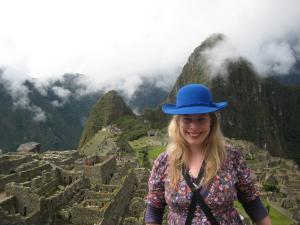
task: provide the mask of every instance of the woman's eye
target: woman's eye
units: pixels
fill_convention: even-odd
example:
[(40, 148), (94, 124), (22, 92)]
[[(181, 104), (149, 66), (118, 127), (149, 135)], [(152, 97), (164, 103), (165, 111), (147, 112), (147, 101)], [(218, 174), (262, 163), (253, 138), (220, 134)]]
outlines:
[(207, 121), (209, 120), (206, 118), (195, 118), (195, 119), (187, 117), (183, 117), (182, 120), (184, 123), (192, 123), (194, 121), (196, 123), (203, 124)]
[(183, 118), (183, 121), (186, 122), (192, 122), (192, 118)]

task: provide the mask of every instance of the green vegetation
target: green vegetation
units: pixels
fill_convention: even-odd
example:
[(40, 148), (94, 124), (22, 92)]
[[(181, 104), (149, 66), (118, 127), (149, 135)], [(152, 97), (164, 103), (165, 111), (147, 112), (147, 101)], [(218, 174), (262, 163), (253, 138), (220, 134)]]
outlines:
[(138, 158), (140, 165), (146, 168), (150, 168), (150, 164), (148, 156), (148, 151), (149, 151), (147, 147), (145, 147), (138, 150)]
[[(292, 221), (287, 217), (274, 208), (272, 207), (270, 207), (269, 215), (272, 221), (272, 224), (275, 225), (292, 224), (293, 224), (293, 221)], [(234, 205), (238, 210), (244, 217), (248, 217), (247, 213), (245, 212), (244, 208), (243, 208), (241, 203), (237, 201), (235, 201)], [(264, 205), (267, 206), (267, 202), (265, 201), (263, 201)]]
[[(88, 118), (82, 134), (80, 139), (79, 148), (83, 147), (85, 143), (87, 143), (98, 131), (107, 126), (113, 124), (120, 118), (124, 116), (129, 116), (134, 117), (134, 115), (130, 108), (126, 104), (121, 96), (119, 96), (117, 92), (112, 90), (106, 93), (93, 107)], [(123, 127), (118, 127), (121, 128)]]
[(275, 185), (273, 184), (263, 184), (263, 190), (269, 192), (269, 191), (272, 192), (279, 192), (279, 188)]
[(126, 115), (128, 116), (123, 116), (121, 117), (116, 121), (117, 127), (121, 129), (122, 131), (122, 136), (125, 140), (130, 141), (132, 141), (140, 138), (146, 135), (147, 133), (147, 129), (145, 125), (141, 120), (132, 116), (130, 116)]
[(152, 137), (149, 137), (145, 136), (133, 141), (130, 141), (129, 143), (133, 149), (134, 150), (139, 162), (139, 164), (144, 166), (151, 169), (153, 161), (156, 159), (159, 154), (165, 150), (165, 148), (164, 146), (150, 145)]
[(6, 152), (9, 151), (15, 151), (20, 144), (30, 141), (40, 142), (43, 150), (57, 150), (76, 149), (81, 134), (83, 129), (83, 123), (86, 117), (87, 117), (92, 106), (97, 100), (102, 92), (92, 93), (89, 95), (83, 96), (79, 99), (71, 96), (65, 104), (59, 107), (54, 106), (53, 101), (61, 102), (61, 99), (54, 94), (52, 87), (60, 87), (68, 90), (74, 93), (73, 90), (80, 91), (83, 86), (79, 86), (76, 79), (80, 79), (80, 75), (66, 75), (59, 81), (51, 83), (45, 90), (47, 95), (42, 95), (35, 85), (29, 81), (24, 81), (24, 86), (28, 88), (28, 97), (30, 101), (30, 107), (37, 106), (45, 113), (46, 119), (45, 121), (37, 122), (32, 119), (37, 115), (29, 110), (18, 108), (14, 108), (13, 104), (13, 100), (6, 88), (7, 88), (5, 81), (1, 79), (1, 70), (0, 73), (0, 144), (1, 144), (0, 148)]
[(142, 115), (143, 120), (149, 121), (148, 122), (148, 124), (149, 128), (154, 129), (162, 129), (160, 130), (166, 129), (167, 126), (171, 117), (168, 115), (163, 113), (160, 106), (155, 108), (145, 108)]
[(148, 158), (147, 140), (147, 137), (140, 137), (142, 138), (133, 141), (129, 141), (129, 143), (134, 151), (140, 165), (148, 165), (147, 169), (148, 168), (150, 168), (150, 164)]
[(149, 154), (148, 156), (150, 160), (154, 161), (158, 156), (158, 155), (164, 151), (165, 151), (165, 148), (167, 147), (163, 146), (155, 146), (157, 147), (153, 147), (150, 151), (149, 149)]

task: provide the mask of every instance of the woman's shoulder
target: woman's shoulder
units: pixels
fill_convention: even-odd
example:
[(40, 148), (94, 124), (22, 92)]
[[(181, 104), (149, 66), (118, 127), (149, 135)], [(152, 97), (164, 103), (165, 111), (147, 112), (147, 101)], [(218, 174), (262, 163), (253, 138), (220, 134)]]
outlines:
[(165, 150), (164, 152), (160, 153), (156, 159), (155, 158), (154, 165), (161, 165), (159, 166), (167, 165), (168, 163), (168, 157), (169, 159), (168, 154)]
[(164, 173), (166, 170), (168, 166), (168, 154), (165, 150), (164, 152), (160, 153), (158, 157), (154, 160), (152, 170), (152, 172), (157, 173)]
[(227, 158), (229, 161), (240, 160), (238, 159), (242, 158), (242, 153), (240, 148), (232, 145), (232, 144), (227, 143), (225, 146), (227, 157)]

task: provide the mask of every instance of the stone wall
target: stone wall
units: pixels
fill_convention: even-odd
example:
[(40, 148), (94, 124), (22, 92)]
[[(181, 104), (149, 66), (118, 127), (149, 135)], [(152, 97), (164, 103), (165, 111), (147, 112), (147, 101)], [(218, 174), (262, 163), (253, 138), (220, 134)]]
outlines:
[(5, 190), (5, 186), (7, 183), (14, 182), (21, 182), (18, 174), (16, 173), (8, 175), (7, 175), (3, 177), (0, 178), (0, 192), (3, 192)]
[(15, 168), (22, 164), (23, 163), (30, 162), (28, 161), (32, 160), (32, 156), (30, 155), (22, 155), (12, 154), (6, 153), (8, 154), (4, 154), (0, 155), (0, 173), (5, 174), (7, 174), (11, 172), (13, 168)]
[(10, 195), (15, 196), (16, 200), (17, 198), (17, 203), (16, 208), (19, 213), (23, 216), (30, 216), (28, 215), (33, 214), (38, 211), (39, 211), (40, 207), (40, 200), (38, 195), (34, 193), (31, 192), (31, 188), (22, 186), (14, 183), (10, 183), (5, 186), (5, 189), (6, 195)]
[(72, 183), (72, 184), (66, 187), (63, 191), (59, 191), (45, 199), (45, 204), (49, 204), (53, 206), (50, 207), (58, 208), (57, 209), (62, 206), (67, 202), (69, 202), (77, 191), (79, 191), (79, 190), (87, 187), (87, 183), (82, 177), (80, 178)]
[(41, 196), (43, 195), (47, 195), (52, 192), (56, 190), (57, 188), (57, 184), (58, 186), (59, 182), (58, 178), (53, 178), (52, 180), (47, 183), (46, 183), (36, 190), (34, 192), (39, 195)]
[(38, 212), (34, 213), (33, 213), (29, 216), (24, 217), (19, 213), (14, 214), (10, 214), (10, 213), (0, 209), (0, 224), (3, 225), (37, 225), (46, 224), (41, 222), (41, 218)]
[(30, 169), (31, 169), (40, 165), (40, 161), (35, 159), (35, 160), (28, 162), (22, 164), (16, 167), (15, 171), (18, 172), (24, 171)]
[(104, 213), (111, 204), (110, 200), (108, 199), (106, 200), (97, 200), (99, 201), (93, 200), (86, 200), (72, 208), (72, 223), (80, 225), (84, 224), (85, 225), (91, 225), (98, 224), (100, 220), (104, 215)]
[(125, 212), (125, 210), (128, 206), (135, 190), (135, 186), (137, 185), (137, 179), (134, 170), (130, 170), (127, 176), (122, 179), (122, 185), (118, 192), (117, 192), (113, 201), (105, 212), (103, 218), (102, 222), (98, 225), (107, 225), (116, 224), (119, 219), (119, 217), (123, 216)]
[(6, 175), (6, 176), (0, 178), (0, 192), (3, 192), (5, 188), (5, 184), (12, 182), (16, 182), (19, 183), (27, 181), (32, 179), (36, 177), (41, 174), (45, 170), (49, 170), (52, 168), (49, 164), (45, 163), (47, 164), (43, 164), (28, 170), (17, 172), (19, 173), (14, 173), (10, 175)]
[(115, 185), (108, 185), (100, 184), (102, 185), (97, 185), (97, 189), (96, 191), (104, 192), (108, 192), (112, 193), (116, 191), (118, 188), (119, 190), (119, 186)]
[(136, 168), (135, 171), (137, 177), (138, 183), (138, 185), (132, 199), (130, 203), (129, 209), (124, 220), (124, 224), (122, 225), (144, 224), (144, 216), (146, 205), (144, 199), (147, 193), (148, 188), (147, 184), (149, 175), (149, 170), (144, 168)]
[(112, 193), (94, 192), (96, 191), (88, 191), (86, 194), (86, 198), (89, 199), (112, 199), (110, 200), (114, 199), (114, 194)]
[[(52, 224), (56, 217), (57, 211), (67, 203), (71, 201), (75, 194), (79, 192), (83, 189), (88, 188), (88, 182), (82, 176), (75, 180), (70, 185), (66, 186), (64, 190), (59, 191), (58, 187), (59, 183), (59, 177), (54, 175), (58, 175), (53, 170), (49, 172), (43, 172), (41, 176), (36, 177), (26, 186), (19, 184), (12, 183), (6, 184), (5, 189), (6, 195), (13, 196), (13, 199), (15, 199), (15, 212), (19, 213), (21, 221), (25, 220), (24, 224), (29, 225)], [(13, 207), (8, 207), (8, 203), (13, 204), (12, 200), (8, 201), (10, 202), (5, 202), (1, 205), (5, 205), (7, 212), (2, 212), (3, 216), (4, 216), (6, 221), (12, 221), (8, 224), (12, 225), (14, 220), (9, 214), (10, 210), (13, 214)], [(4, 218), (0, 217), (1, 220), (0, 225)], [(46, 197), (50, 194), (53, 194), (48, 197)], [(16, 216), (17, 214), (13, 215)]]
[(21, 182), (22, 181), (29, 180), (41, 174), (43, 170), (51, 170), (52, 168), (50, 164), (48, 163), (46, 163), (41, 165), (28, 170), (22, 171), (18, 173), (20, 177)]
[(128, 216), (130, 217), (134, 217), (139, 218), (143, 216), (143, 213), (146, 207), (146, 205), (144, 199), (145, 198), (139, 197), (134, 197), (131, 201), (129, 208), (129, 212)]
[[(75, 181), (70, 185), (65, 188), (64, 190), (55, 192), (54, 194), (46, 198), (43, 197), (41, 200), (40, 214), (42, 219), (40, 220), (43, 221), (39, 224), (52, 224), (54, 220), (57, 216), (59, 209), (63, 207), (70, 202), (78, 191), (87, 187), (83, 179), (82, 178)], [(58, 180), (57, 177), (56, 180)]]
[(108, 158), (108, 159), (101, 163), (97, 164), (96, 164), (93, 166), (87, 166), (89, 165), (84, 166), (84, 176), (89, 179), (90, 183), (93, 185), (108, 184), (113, 175), (116, 170), (116, 160), (114, 156), (112, 156)]
[(0, 210), (3, 209), (7, 212), (9, 213), (7, 214), (14, 215), (16, 212), (16, 201), (15, 197), (11, 196), (10, 196), (8, 197), (7, 197), (0, 202)]
[(16, 225), (14, 224), (21, 225), (27, 225), (27, 224), (24, 218), (22, 217), (18, 214), (19, 215), (9, 214), (9, 213), (5, 211), (0, 209), (0, 213), (1, 225), (13, 225), (11, 224)]
[(76, 172), (62, 169), (58, 168), (59, 178), (60, 176), (60, 182), (65, 185), (69, 185), (70, 184), (74, 181), (78, 179), (82, 176), (82, 172)]

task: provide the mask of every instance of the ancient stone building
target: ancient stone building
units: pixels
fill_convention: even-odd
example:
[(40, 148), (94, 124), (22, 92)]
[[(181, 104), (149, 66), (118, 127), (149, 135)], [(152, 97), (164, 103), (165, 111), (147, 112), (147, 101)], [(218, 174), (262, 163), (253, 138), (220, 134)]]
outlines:
[[(1, 225), (11, 225), (16, 224), (29, 225), (41, 225), (47, 224), (51, 225), (70, 224), (87, 225), (92, 224), (103, 225), (122, 225), (129, 210), (140, 217), (137, 211), (142, 209), (137, 207), (143, 205), (143, 198), (139, 197), (139, 205), (137, 202), (137, 193), (147, 193), (139, 191), (141, 179), (144, 183), (147, 180), (146, 175), (142, 176), (138, 170), (136, 161), (129, 158), (120, 158), (116, 161), (116, 155), (112, 154), (104, 155), (87, 156), (79, 155), (77, 151), (71, 150), (69, 151), (49, 151), (40, 154), (32, 152), (22, 152), (2, 154), (0, 157), (0, 217)], [(145, 183), (143, 187), (145, 190)]]
[[(129, 154), (120, 155), (114, 154), (109, 150), (107, 154), (81, 155), (75, 150), (68, 151), (48, 151), (43, 153), (27, 152), (6, 153), (0, 155), (0, 225), (7, 225), (95, 225), (144, 225), (143, 220), (146, 206), (145, 197), (147, 193), (147, 183), (150, 171), (144, 168), (140, 168), (135, 157)], [(300, 173), (295, 163), (290, 160), (271, 157), (267, 154), (253, 147), (247, 164), (253, 169), (253, 177), (257, 183), (263, 199), (268, 199), (271, 205), (283, 208), (288, 216), (296, 221), (300, 221), (299, 211), (300, 197)], [(278, 192), (266, 191), (262, 188), (267, 184), (277, 186)], [(166, 224), (166, 212), (163, 224)], [(243, 150), (246, 158), (248, 152)], [(241, 145), (242, 149), (247, 148)]]

